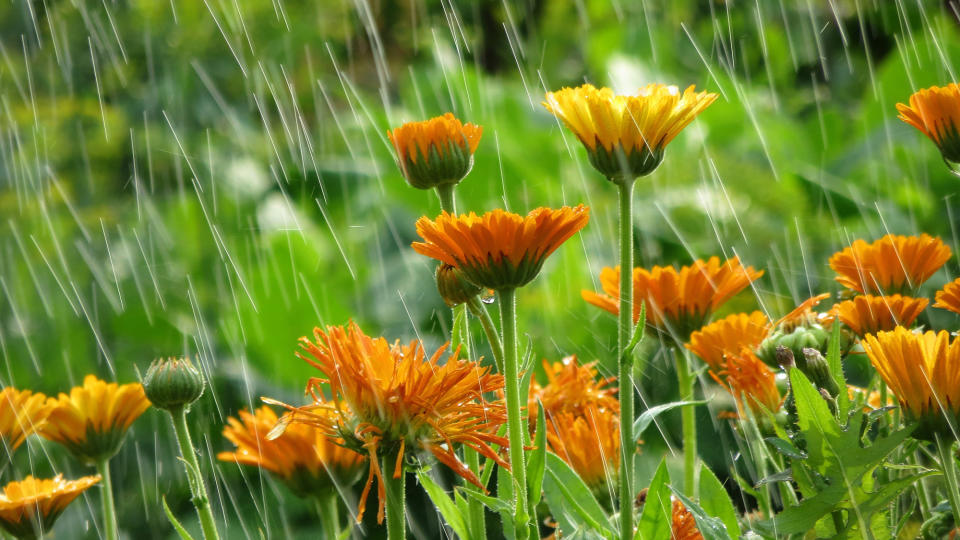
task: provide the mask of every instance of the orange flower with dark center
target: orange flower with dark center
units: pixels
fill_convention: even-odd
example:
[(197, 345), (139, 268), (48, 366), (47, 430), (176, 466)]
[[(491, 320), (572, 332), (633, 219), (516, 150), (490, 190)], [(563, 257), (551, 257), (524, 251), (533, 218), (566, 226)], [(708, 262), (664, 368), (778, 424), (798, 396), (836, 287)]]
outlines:
[(78, 496), (88, 488), (100, 481), (100, 476), (89, 476), (71, 481), (64, 480), (61, 474), (52, 479), (39, 479), (29, 476), (20, 481), (14, 481), (7, 484), (0, 495), (0, 526), (9, 533), (18, 538), (40, 538), (49, 533), (56, 520), (66, 507)]
[(716, 372), (710, 371), (711, 377), (719, 384), (729, 391), (736, 400), (742, 417), (747, 406), (757, 416), (763, 415), (765, 410), (774, 413), (779, 410), (783, 400), (776, 385), (776, 373), (749, 349), (743, 347), (739, 354), (729, 354), (725, 357), (721, 371)]
[(592, 405), (585, 408), (582, 415), (569, 412), (564, 412), (552, 415), (548, 421), (546, 434), (549, 450), (568, 463), (587, 486), (595, 490), (601, 488), (609, 482), (616, 483), (620, 460), (620, 437), (618, 413), (610, 409), (602, 409)]
[[(744, 267), (736, 256), (721, 263), (719, 257), (712, 257), (706, 261), (698, 260), (691, 265), (680, 268), (655, 266), (650, 270), (638, 267), (633, 270), (634, 293), (633, 318), (636, 323), (640, 315), (641, 302), (645, 303), (647, 323), (681, 342), (686, 342), (692, 331), (701, 328), (715, 310), (754, 281), (763, 275), (763, 271), (758, 271), (751, 267)], [(587, 302), (615, 314), (619, 313), (619, 267), (611, 268), (602, 269), (600, 276), (602, 295), (585, 289), (581, 295)]]
[(259, 467), (272, 473), (282, 480), (296, 493), (301, 496), (321, 495), (339, 487), (352, 485), (365, 463), (365, 456), (343, 446), (344, 440), (330, 438), (321, 430), (313, 426), (297, 423), (287, 426), (281, 435), (274, 439), (268, 439), (268, 435), (280, 420), (271, 408), (264, 406), (252, 412), (240, 411), (239, 418), (228, 417), (228, 425), (224, 427), (223, 434), (237, 449), (232, 452), (222, 452), (218, 454), (218, 460)]
[[(7, 387), (0, 390), (0, 453), (11, 453), (21, 445), (29, 435), (35, 432), (46, 420), (52, 408), (48, 403), (45, 395), (27, 390), (20, 391), (12, 387)], [(0, 465), (0, 470), (4, 469)]]
[(918, 236), (906, 236), (889, 234), (869, 244), (860, 238), (830, 258), (829, 265), (838, 275), (835, 279), (845, 287), (864, 294), (909, 294), (915, 291), (941, 267), (951, 256), (951, 249), (939, 239), (925, 234)]
[(957, 128), (960, 124), (960, 87), (955, 83), (951, 83), (944, 87), (933, 86), (929, 88), (919, 90), (910, 96), (909, 105), (899, 103), (895, 106), (900, 114), (898, 118), (919, 130), (938, 146), (944, 159), (955, 162), (960, 161), (960, 133)]
[(616, 381), (615, 377), (597, 379), (596, 362), (579, 365), (575, 356), (569, 356), (558, 362), (551, 363), (544, 359), (542, 363), (548, 381), (546, 385), (541, 386), (535, 379), (531, 380), (528, 408), (531, 423), (536, 421), (537, 402), (541, 403), (547, 416), (563, 412), (568, 412), (582, 416), (587, 408), (594, 407), (619, 412), (619, 402), (616, 388), (607, 387), (611, 382)]
[(699, 330), (692, 333), (686, 348), (693, 352), (707, 364), (713, 371), (721, 371), (725, 356), (729, 354), (738, 354), (743, 347), (754, 349), (761, 343), (766, 336), (770, 328), (770, 321), (761, 311), (755, 311), (749, 314), (743, 313), (733, 314), (705, 326)]
[(476, 150), (482, 135), (482, 127), (470, 123), (464, 124), (450, 113), (424, 121), (407, 123), (387, 133), (398, 157), (398, 163), (405, 177), (412, 186), (422, 189), (428, 189), (445, 184), (456, 184), (466, 176), (473, 164), (473, 155)]
[[(289, 424), (302, 423), (318, 427), (330, 437), (343, 439), (346, 446), (369, 456), (369, 475), (361, 497), (359, 521), (375, 477), (378, 481), (379, 508), (378, 521), (383, 520), (385, 490), (378, 457), (397, 453), (397, 464), (402, 462), (406, 448), (425, 451), (469, 481), (482, 488), (476, 475), (457, 458), (455, 444), (462, 444), (508, 468), (507, 464), (489, 445), (506, 447), (509, 440), (496, 434), (499, 427), (507, 421), (503, 403), (486, 401), (483, 394), (500, 392), (504, 385), (503, 377), (474, 362), (457, 359), (457, 352), (440, 364), (446, 345), (427, 360), (422, 345), (415, 340), (404, 346), (398, 341), (391, 345), (385, 339), (366, 336), (354, 322), (347, 327), (335, 326), (314, 330), (315, 342), (305, 337), (300, 339), (302, 351), (298, 356), (323, 373), (323, 378), (311, 378), (306, 389), (314, 397), (314, 404), (299, 408), (287, 406), (292, 412), (284, 415), (270, 438), (278, 437)], [(325, 399), (322, 385), (328, 385), (332, 399)], [(398, 476), (403, 468), (396, 467)]]
[(696, 525), (695, 517), (685, 507), (679, 500), (674, 500), (672, 506), (671, 533), (670, 540), (703, 540), (704, 538), (700, 532)]
[(51, 411), (46, 423), (38, 429), (38, 433), (47, 439), (61, 444), (79, 459), (92, 463), (111, 457), (119, 451), (127, 431), (132, 423), (150, 407), (141, 383), (133, 383), (120, 385), (103, 381), (92, 375), (86, 375), (82, 386), (72, 388), (69, 395), (62, 392), (57, 398), (50, 398)]
[(925, 298), (915, 298), (898, 295), (886, 296), (863, 295), (836, 304), (832, 309), (833, 314), (857, 335), (861, 338), (867, 334), (874, 334), (880, 331), (889, 331), (898, 326), (909, 327), (930, 302)]
[(936, 292), (934, 307), (948, 310), (960, 314), (960, 277), (952, 282), (948, 283), (940, 290)]
[[(908, 416), (918, 421), (921, 427), (912, 435), (918, 438), (932, 439), (935, 432), (944, 437), (953, 437), (950, 423), (960, 417), (960, 340), (951, 341), (949, 332), (943, 330), (939, 332), (914, 333), (900, 326), (889, 332), (879, 332), (875, 335), (867, 335), (861, 343), (877, 372), (897, 397), (901, 407)], [(951, 415), (951, 421), (947, 420), (946, 415)]]
[(417, 232), (425, 241), (411, 244), (417, 252), (458, 268), (468, 280), (481, 287), (499, 290), (521, 287), (535, 278), (547, 257), (564, 242), (584, 227), (589, 219), (589, 209), (583, 205), (555, 209), (541, 207), (534, 210), (525, 217), (498, 209), (480, 216), (473, 213), (458, 216), (443, 212), (435, 221), (422, 216), (416, 223)]

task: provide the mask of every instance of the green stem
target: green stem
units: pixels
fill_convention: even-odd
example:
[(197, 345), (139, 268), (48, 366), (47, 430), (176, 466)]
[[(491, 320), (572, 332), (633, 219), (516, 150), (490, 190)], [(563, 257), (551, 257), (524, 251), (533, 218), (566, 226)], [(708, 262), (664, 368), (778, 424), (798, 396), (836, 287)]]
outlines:
[[(695, 409), (691, 406), (685, 406), (681, 408), (684, 458), (684, 494), (691, 498), (695, 497), (696, 464), (697, 456), (697, 436), (695, 420)], [(675, 351), (676, 363), (680, 400), (693, 400), (694, 388), (694, 379), (689, 367), (687, 356), (681, 348), (677, 347)]]
[(112, 487), (112, 482), (109, 465), (109, 458), (98, 461), (97, 466), (97, 470), (101, 477), (102, 487), (101, 498), (105, 537), (108, 540), (118, 540), (118, 529), (115, 504)]
[(186, 418), (186, 406), (170, 411), (181, 455), (186, 464), (188, 481), (191, 489), (192, 499), (198, 514), (204, 538), (208, 540), (219, 540), (219, 536), (199, 464), (192, 442)]
[(515, 288), (499, 290), (501, 326), (503, 335), (504, 355), (504, 370), (510, 462), (512, 475), (514, 480), (515, 508), (514, 524), (515, 528), (515, 539), (526, 540), (529, 533), (528, 522), (526, 473), (523, 448), (525, 424), (522, 420), (519, 385), (516, 322), (516, 307)]
[[(483, 539), (487, 537), (485, 523), (485, 512), (483, 504), (477, 499), (470, 497), (468, 502), (469, 526), (470, 533), (473, 538)], [(480, 463), (479, 454), (473, 449), (463, 446), (465, 463), (468, 468), (475, 473), (479, 479), (480, 476)], [(483, 495), (483, 490), (468, 482), (464, 482), (465, 488), (476, 492)]]
[(435, 187), (441, 205), (441, 209), (449, 213), (454, 214), (456, 210), (454, 195), (454, 189), (457, 184), (442, 184)]
[(936, 436), (936, 444), (941, 467), (947, 484), (947, 494), (955, 519), (960, 519), (960, 485), (958, 485), (958, 480), (955, 457), (952, 452), (953, 440), (944, 440), (938, 433)]
[(492, 319), (484, 304), (480, 301), (478, 297), (473, 297), (466, 304), (470, 311), (480, 322), (490, 346), (498, 372), (502, 374), (504, 371), (503, 354), (503, 349), (501, 341), (496, 328)]
[(339, 536), (339, 497), (335, 489), (330, 492), (316, 498), (317, 509), (318, 517), (320, 518), (325, 540), (336, 540)]
[(632, 337), (634, 325), (633, 316), (633, 232), (632, 203), (633, 181), (625, 181), (618, 183), (619, 201), (619, 259), (620, 273), (618, 329), (618, 377), (619, 385), (621, 454), (619, 474), (619, 496), (620, 538), (633, 538), (633, 506), (634, 502), (633, 477), (633, 459), (635, 444), (633, 432), (634, 412), (634, 387), (632, 363), (626, 349)]
[(387, 533), (388, 540), (404, 540), (406, 535), (405, 512), (405, 474), (400, 463), (399, 478), (393, 478), (396, 472), (398, 452), (389, 452), (382, 457), (382, 472), (385, 484)]

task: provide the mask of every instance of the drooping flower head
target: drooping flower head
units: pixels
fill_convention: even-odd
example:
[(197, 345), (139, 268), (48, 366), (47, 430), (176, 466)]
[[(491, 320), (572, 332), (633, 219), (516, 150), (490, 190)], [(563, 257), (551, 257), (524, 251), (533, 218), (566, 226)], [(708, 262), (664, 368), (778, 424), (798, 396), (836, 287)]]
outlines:
[(697, 527), (695, 518), (691, 512), (678, 500), (674, 500), (672, 504), (671, 527), (670, 540), (704, 540), (704, 537)]
[(421, 189), (430, 189), (441, 185), (458, 183), (468, 174), (473, 164), (473, 155), (476, 150), (482, 135), (482, 127), (470, 123), (464, 124), (449, 112), (441, 116), (425, 121), (407, 123), (387, 133), (398, 157), (398, 164), (406, 179), (413, 187)]
[(898, 118), (917, 129), (936, 144), (945, 160), (956, 162), (960, 161), (960, 105), (960, 87), (955, 83), (951, 83), (944, 87), (933, 86), (916, 92), (910, 96), (909, 105), (899, 103), (895, 106), (900, 114)]
[(898, 326), (909, 327), (929, 303), (929, 299), (908, 297), (897, 294), (890, 296), (862, 295), (836, 304), (832, 310), (836, 317), (859, 337), (869, 334), (875, 334), (880, 331), (889, 331)]
[[(678, 270), (671, 266), (665, 267), (655, 266), (650, 270), (638, 267), (633, 270), (634, 299), (633, 306), (633, 320), (638, 321), (642, 302), (646, 307), (647, 323), (678, 342), (686, 342), (692, 331), (701, 328), (715, 310), (754, 281), (763, 275), (763, 271), (743, 266), (737, 256), (720, 263), (719, 257), (712, 257), (706, 261), (699, 260)], [(619, 313), (619, 267), (611, 268), (602, 269), (600, 276), (602, 295), (585, 289), (581, 295), (587, 302), (615, 314)]]
[(47, 421), (38, 431), (44, 438), (61, 444), (79, 459), (91, 463), (110, 458), (119, 451), (128, 428), (150, 406), (140, 382), (120, 385), (103, 381), (92, 375), (86, 375), (82, 386), (72, 388), (69, 395), (62, 392), (58, 398), (50, 398), (51, 411)]
[(948, 310), (960, 314), (960, 278), (959, 278), (947, 284), (940, 290), (936, 292), (934, 307)]
[(951, 341), (948, 331), (914, 333), (900, 326), (889, 332), (879, 332), (875, 335), (868, 335), (861, 343), (880, 376), (897, 397), (901, 407), (908, 417), (919, 422), (919, 428), (913, 433), (914, 437), (932, 440), (935, 434), (945, 437), (953, 437), (950, 425), (960, 419), (960, 340)]
[[(365, 456), (343, 446), (344, 440), (330, 438), (324, 431), (313, 426), (297, 423), (289, 424), (275, 440), (267, 437), (280, 420), (273, 410), (265, 405), (253, 412), (239, 411), (238, 418), (228, 417), (228, 425), (223, 428), (223, 435), (237, 447), (234, 452), (222, 452), (217, 455), (218, 460), (259, 467), (272, 473), (301, 497), (322, 495), (343, 486), (350, 486), (357, 480), (366, 460)], [(318, 410), (318, 414), (333, 414), (328, 411)]]
[[(0, 455), (7, 456), (19, 447), (29, 435), (35, 432), (46, 420), (52, 408), (47, 401), (47, 397), (39, 393), (34, 393), (29, 390), (18, 390), (12, 387), (7, 387), (0, 390)], [(0, 465), (0, 470), (4, 469)]]
[(650, 84), (640, 89), (635, 96), (615, 95), (610, 88), (597, 89), (589, 83), (575, 88), (567, 88), (547, 93), (543, 106), (561, 120), (577, 136), (587, 149), (589, 158), (594, 167), (608, 178), (617, 182), (631, 182), (636, 178), (651, 173), (662, 161), (665, 147), (685, 127), (716, 99), (716, 94), (696, 91), (692, 85), (681, 93), (677, 87), (660, 84)]
[(415, 242), (411, 245), (417, 252), (458, 268), (468, 280), (481, 287), (500, 290), (523, 286), (536, 277), (547, 257), (564, 242), (584, 227), (589, 219), (589, 209), (583, 205), (553, 209), (541, 207), (523, 216), (498, 209), (479, 216), (473, 213), (458, 216), (443, 212), (435, 221), (422, 216), (416, 223), (417, 232), (425, 242)]
[(767, 335), (770, 325), (768, 318), (761, 311), (755, 311), (749, 314), (743, 313), (733, 314), (707, 325), (691, 334), (690, 341), (685, 346), (699, 357), (714, 371), (719, 371), (723, 369), (724, 358), (730, 354), (739, 354), (743, 347), (754, 349), (760, 344)]
[(56, 520), (66, 507), (78, 496), (88, 488), (100, 481), (100, 476), (89, 476), (71, 481), (64, 480), (61, 474), (52, 479), (39, 479), (29, 476), (22, 480), (8, 483), (0, 494), (0, 527), (17, 538), (29, 539), (40, 538), (51, 530)]
[[(391, 345), (385, 339), (366, 336), (354, 322), (345, 327), (335, 326), (314, 330), (315, 341), (301, 337), (301, 358), (322, 372), (323, 376), (309, 380), (307, 388), (314, 398), (314, 404), (306, 407), (288, 407), (293, 411), (282, 417), (271, 438), (278, 436), (285, 426), (302, 423), (318, 427), (330, 437), (343, 439), (346, 446), (369, 457), (369, 475), (361, 498), (359, 520), (374, 479), (378, 480), (379, 509), (378, 520), (383, 520), (385, 491), (378, 457), (397, 453), (397, 464), (402, 463), (407, 448), (427, 452), (469, 481), (481, 487), (477, 476), (457, 458), (455, 444), (465, 445), (507, 467), (507, 463), (491, 448), (490, 444), (506, 447), (509, 440), (496, 434), (499, 427), (507, 421), (504, 403), (487, 401), (483, 394), (501, 391), (504, 385), (503, 377), (474, 362), (460, 360), (455, 352), (441, 364), (445, 346), (428, 359), (418, 340), (402, 346), (399, 341)], [(324, 397), (322, 385), (328, 385), (332, 400)], [(401, 474), (402, 467), (396, 467), (396, 474)]]
[(535, 378), (531, 380), (528, 408), (531, 423), (536, 421), (537, 402), (541, 404), (547, 417), (563, 412), (567, 412), (582, 416), (587, 408), (594, 407), (619, 412), (619, 401), (616, 396), (618, 389), (607, 386), (617, 378), (597, 378), (598, 373), (594, 362), (579, 365), (575, 356), (564, 357), (560, 362), (550, 362), (544, 359), (542, 365), (548, 381), (546, 385), (540, 385)]
[(552, 415), (547, 421), (546, 436), (549, 450), (569, 464), (587, 486), (596, 491), (600, 491), (605, 485), (615, 484), (620, 464), (620, 442), (619, 415), (615, 410), (603, 409), (592, 405), (585, 408), (582, 414), (564, 412)]
[(944, 264), (951, 256), (951, 249), (939, 239), (925, 234), (918, 236), (906, 236), (889, 234), (869, 244), (861, 239), (855, 240), (851, 245), (836, 253), (829, 260), (830, 267), (839, 275), (835, 279), (846, 288), (865, 294), (912, 294)]
[(729, 391), (736, 400), (742, 417), (747, 406), (755, 416), (763, 416), (765, 410), (774, 413), (780, 409), (783, 399), (776, 385), (776, 373), (770, 368), (748, 348), (742, 348), (739, 354), (728, 354), (724, 359), (721, 370), (716, 372), (710, 371), (712, 378)]

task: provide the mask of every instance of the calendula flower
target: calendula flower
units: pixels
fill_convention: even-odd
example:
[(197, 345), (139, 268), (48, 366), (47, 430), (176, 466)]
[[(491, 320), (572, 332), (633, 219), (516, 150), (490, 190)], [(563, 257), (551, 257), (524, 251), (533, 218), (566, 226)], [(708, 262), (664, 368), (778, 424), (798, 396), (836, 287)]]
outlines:
[(544, 359), (542, 365), (548, 381), (546, 385), (540, 385), (535, 378), (531, 380), (528, 409), (531, 423), (536, 421), (537, 402), (541, 404), (546, 416), (566, 412), (582, 416), (587, 408), (594, 407), (619, 412), (619, 401), (616, 396), (618, 389), (607, 386), (617, 378), (597, 378), (598, 373), (595, 367), (595, 362), (579, 365), (576, 356), (564, 357), (560, 362), (550, 362)]
[(960, 162), (960, 133), (957, 128), (960, 123), (960, 87), (955, 83), (951, 83), (944, 87), (933, 86), (916, 92), (910, 96), (909, 105), (899, 103), (895, 106), (900, 114), (898, 118), (919, 130), (937, 145), (944, 159), (953, 162)]
[(889, 331), (898, 326), (910, 327), (913, 322), (927, 306), (929, 302), (927, 298), (915, 298), (898, 295), (886, 296), (862, 295), (836, 304), (832, 310), (838, 319), (861, 338), (867, 334), (875, 334), (880, 331)]
[(672, 504), (671, 534), (670, 540), (703, 540), (704, 538), (697, 527), (695, 517), (685, 507), (679, 500), (674, 500)]
[(833, 255), (829, 261), (830, 266), (838, 275), (835, 279), (846, 288), (865, 294), (909, 294), (914, 292), (942, 266), (951, 256), (951, 249), (939, 239), (925, 234), (918, 236), (906, 236), (889, 234), (869, 244), (861, 239), (856, 240), (849, 246)]
[(100, 476), (89, 476), (71, 481), (64, 480), (61, 474), (52, 479), (39, 479), (29, 476), (22, 480), (8, 483), (0, 496), (0, 526), (16, 538), (29, 539), (40, 538), (51, 530), (56, 520), (66, 507), (78, 496), (88, 488), (100, 481)]
[(632, 182), (635, 178), (651, 173), (662, 160), (665, 147), (685, 127), (716, 99), (717, 95), (703, 91), (698, 93), (692, 85), (681, 93), (677, 87), (660, 84), (650, 84), (640, 89), (635, 96), (616, 95), (608, 88), (598, 89), (588, 83), (576, 88), (567, 88), (547, 93), (543, 106), (561, 120), (577, 136), (587, 149), (589, 158), (595, 168), (610, 179), (619, 182)]
[(915, 333), (899, 326), (892, 331), (868, 335), (861, 343), (877, 372), (896, 396), (907, 416), (919, 422), (920, 427), (913, 433), (914, 437), (932, 440), (934, 435), (938, 433), (943, 437), (953, 437), (949, 424), (960, 417), (960, 341), (951, 341), (948, 331)]
[(763, 411), (776, 412), (780, 409), (783, 399), (776, 385), (776, 374), (759, 358), (749, 348), (742, 348), (739, 354), (728, 354), (724, 359), (721, 370), (717, 372), (710, 371), (711, 377), (730, 392), (736, 400), (742, 416), (748, 406), (755, 416), (762, 416)]
[(592, 405), (585, 408), (582, 414), (564, 412), (552, 415), (548, 421), (546, 435), (549, 450), (568, 463), (589, 488), (600, 491), (608, 482), (615, 483), (620, 463), (620, 442), (619, 419), (617, 412), (610, 409), (603, 409)]
[(473, 164), (473, 155), (476, 150), (482, 135), (482, 127), (470, 123), (464, 124), (450, 113), (424, 121), (407, 123), (387, 133), (397, 154), (399, 166), (408, 182), (414, 187), (421, 189), (429, 189), (441, 185), (458, 183), (468, 174)]
[[(365, 457), (343, 446), (344, 440), (329, 438), (326, 433), (316, 427), (299, 423), (290, 424), (275, 440), (266, 437), (280, 420), (271, 408), (263, 406), (253, 412), (241, 411), (238, 418), (228, 417), (228, 425), (224, 427), (223, 434), (237, 449), (232, 452), (222, 452), (218, 454), (218, 460), (259, 467), (274, 474), (300, 496), (316, 496), (328, 493), (340, 486), (349, 486), (355, 481), (365, 463)], [(316, 414), (324, 414), (324, 410), (318, 410)]]
[[(719, 257), (712, 257), (706, 261), (699, 260), (678, 270), (671, 266), (665, 267), (655, 266), (650, 270), (638, 267), (633, 270), (634, 299), (633, 306), (633, 319), (636, 323), (639, 318), (641, 303), (645, 304), (647, 323), (664, 333), (682, 342), (687, 340), (693, 330), (701, 328), (715, 310), (754, 281), (763, 275), (763, 271), (758, 271), (751, 267), (744, 267), (736, 256), (721, 263)], [(582, 296), (587, 302), (615, 314), (619, 313), (619, 267), (602, 269), (600, 276), (602, 294), (586, 290), (581, 291)]]
[(557, 209), (537, 208), (524, 217), (498, 209), (480, 216), (473, 213), (458, 216), (443, 212), (435, 221), (422, 216), (416, 223), (417, 232), (425, 242), (415, 242), (411, 245), (417, 252), (458, 268), (468, 280), (478, 286), (498, 290), (515, 288), (526, 284), (536, 277), (547, 257), (564, 242), (584, 227), (589, 219), (589, 209), (582, 205)]
[(50, 398), (51, 411), (46, 423), (37, 432), (46, 439), (62, 444), (76, 457), (86, 462), (95, 463), (113, 456), (120, 448), (128, 428), (150, 406), (141, 384), (135, 383), (120, 385), (103, 381), (92, 375), (86, 375), (82, 386), (74, 387), (69, 394), (62, 393), (56, 398)]
[(960, 277), (944, 286), (942, 290), (936, 291), (934, 307), (948, 310), (960, 314)]
[[(401, 464), (407, 448), (429, 452), (438, 460), (475, 485), (483, 487), (474, 473), (456, 457), (454, 444), (462, 444), (508, 468), (507, 464), (489, 445), (506, 447), (509, 440), (496, 434), (499, 427), (507, 421), (503, 403), (486, 401), (483, 394), (500, 391), (504, 385), (503, 377), (474, 362), (460, 360), (455, 352), (440, 364), (446, 345), (427, 360), (422, 346), (417, 340), (402, 346), (399, 341), (391, 345), (385, 339), (366, 336), (354, 322), (345, 327), (335, 326), (314, 330), (315, 342), (301, 337), (301, 358), (323, 373), (323, 378), (312, 378), (306, 388), (314, 397), (314, 405), (298, 408), (286, 406), (293, 412), (284, 415), (270, 438), (280, 435), (286, 426), (302, 423), (320, 428), (327, 436), (343, 439), (346, 446), (369, 457), (369, 473), (359, 506), (359, 522), (374, 478), (378, 480), (379, 509), (378, 520), (383, 521), (385, 490), (378, 457), (397, 453), (397, 464)], [(325, 399), (321, 385), (328, 385), (332, 399)], [(403, 467), (396, 467), (397, 476)]]
[(744, 346), (754, 350), (767, 335), (770, 327), (770, 321), (761, 311), (755, 311), (749, 314), (743, 313), (733, 314), (707, 325), (691, 334), (689, 343), (684, 346), (693, 352), (713, 370), (720, 371), (725, 357), (729, 354), (738, 354)]
[(18, 448), (30, 434), (34, 433), (46, 420), (52, 408), (47, 401), (47, 397), (39, 393), (34, 393), (29, 390), (18, 390), (12, 387), (7, 387), (0, 390), (0, 449), (4, 449), (1, 453), (8, 455)]

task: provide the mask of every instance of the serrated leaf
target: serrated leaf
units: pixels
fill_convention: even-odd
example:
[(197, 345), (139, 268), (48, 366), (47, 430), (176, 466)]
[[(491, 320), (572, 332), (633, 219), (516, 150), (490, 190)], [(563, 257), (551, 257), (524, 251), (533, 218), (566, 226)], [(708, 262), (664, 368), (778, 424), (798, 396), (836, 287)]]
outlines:
[[(432, 479), (427, 471), (420, 469), (417, 473), (418, 480), (445, 521), (461, 539), (470, 538), (467, 522), (468, 522), (466, 515), (462, 513), (455, 503), (437, 483)], [(465, 490), (464, 491), (469, 492), (472, 490)]]
[(671, 530), (672, 518), (672, 506), (668, 484), (670, 480), (665, 458), (660, 463), (648, 488), (645, 501), (634, 540), (660, 540), (669, 538)]
[(707, 514), (719, 518), (725, 526), (727, 533), (733, 538), (738, 538), (740, 534), (740, 529), (737, 517), (737, 513), (729, 496), (722, 484), (707, 466), (701, 468), (699, 484), (699, 504)]
[(842, 362), (840, 351), (840, 339), (841, 325), (834, 324), (831, 332), (826, 359), (830, 370), (831, 375), (840, 390), (836, 399), (839, 418), (845, 418), (849, 412), (850, 402), (846, 387), (845, 377), (843, 373)]

